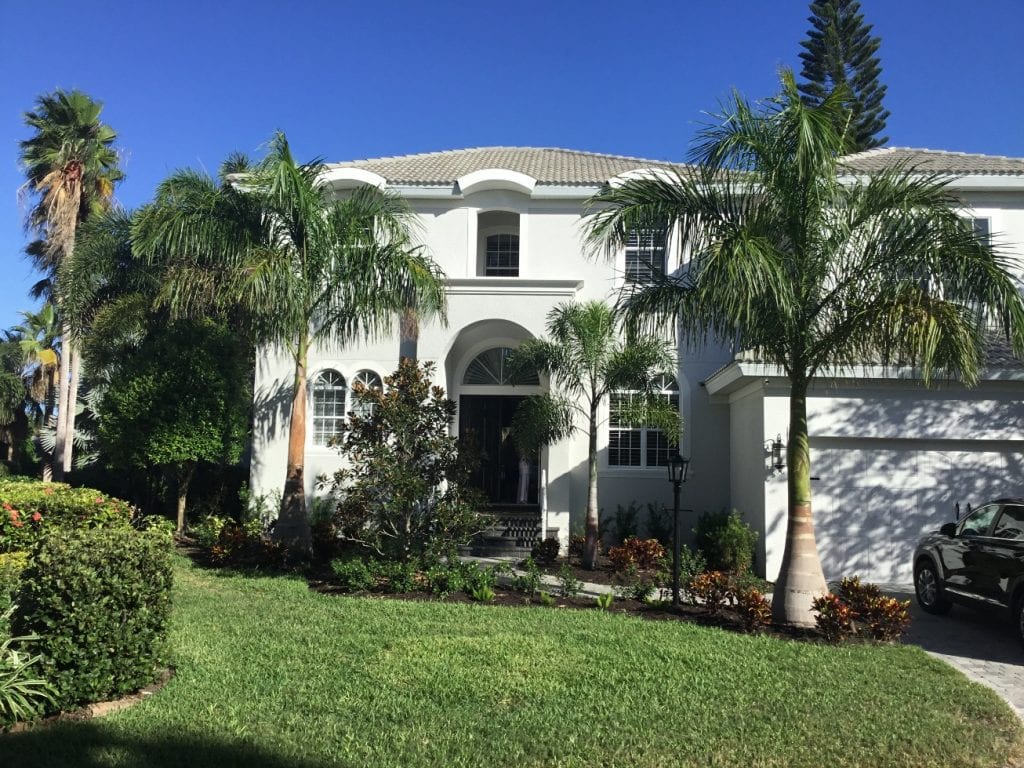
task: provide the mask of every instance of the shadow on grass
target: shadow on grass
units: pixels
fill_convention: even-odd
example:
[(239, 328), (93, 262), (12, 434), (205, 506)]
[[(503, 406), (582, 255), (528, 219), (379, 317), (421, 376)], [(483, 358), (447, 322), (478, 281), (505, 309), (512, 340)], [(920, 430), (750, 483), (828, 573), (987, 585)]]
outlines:
[(38, 728), (20, 733), (0, 735), (0, 765), (23, 768), (108, 768), (115, 766), (138, 768), (231, 768), (235, 766), (242, 768), (319, 768), (328, 762), (309, 762), (268, 752), (265, 748), (241, 741), (215, 740), (201, 734), (170, 733), (157, 737), (130, 737), (96, 721), (86, 721)]

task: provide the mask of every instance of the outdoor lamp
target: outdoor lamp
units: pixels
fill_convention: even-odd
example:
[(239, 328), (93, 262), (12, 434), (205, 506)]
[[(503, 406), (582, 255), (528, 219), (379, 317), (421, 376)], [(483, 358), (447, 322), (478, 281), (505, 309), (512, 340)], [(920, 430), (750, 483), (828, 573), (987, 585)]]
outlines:
[(672, 586), (673, 606), (678, 607), (680, 603), (680, 548), (679, 525), (679, 502), (681, 486), (686, 480), (690, 459), (682, 457), (678, 452), (669, 458), (668, 463), (669, 478), (673, 485), (674, 504), (673, 509), (673, 559), (672, 563), (673, 579)]
[(771, 466), (776, 470), (780, 471), (786, 466), (782, 454), (783, 442), (782, 444), (781, 434), (777, 434), (776, 439), (766, 441), (765, 448), (771, 457)]

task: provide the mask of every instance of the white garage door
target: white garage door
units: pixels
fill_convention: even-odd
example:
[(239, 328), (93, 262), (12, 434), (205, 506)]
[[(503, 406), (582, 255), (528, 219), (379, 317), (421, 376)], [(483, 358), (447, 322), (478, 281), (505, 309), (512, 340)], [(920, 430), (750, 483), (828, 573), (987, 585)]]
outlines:
[(941, 449), (931, 442), (831, 438), (812, 440), (812, 488), (816, 536), (825, 574), (830, 581), (852, 574), (876, 583), (911, 583), (913, 549), (921, 535), (955, 519), (954, 505), (978, 504), (1001, 496), (1024, 496), (1024, 446), (1011, 444), (957, 443), (953, 449)]

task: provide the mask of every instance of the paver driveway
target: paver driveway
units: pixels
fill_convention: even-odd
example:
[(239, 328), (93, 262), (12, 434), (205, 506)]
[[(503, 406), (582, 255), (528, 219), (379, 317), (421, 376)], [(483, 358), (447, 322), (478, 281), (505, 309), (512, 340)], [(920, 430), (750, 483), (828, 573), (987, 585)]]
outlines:
[(1024, 718), (1024, 649), (1015, 636), (1010, 623), (999, 615), (970, 609), (957, 605), (945, 616), (930, 615), (921, 610), (914, 599), (913, 588), (908, 586), (887, 586), (886, 591), (901, 599), (911, 599), (911, 626), (903, 639), (904, 643), (917, 645), (932, 655), (951, 664), (970, 678), (994, 689)]

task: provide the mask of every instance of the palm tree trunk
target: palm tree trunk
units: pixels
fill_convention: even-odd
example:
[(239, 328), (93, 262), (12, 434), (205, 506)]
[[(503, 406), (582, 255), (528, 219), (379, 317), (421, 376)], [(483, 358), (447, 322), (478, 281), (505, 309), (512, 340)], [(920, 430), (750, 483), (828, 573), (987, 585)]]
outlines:
[(812, 601), (828, 591), (816, 546), (811, 505), (809, 441), (806, 412), (807, 380), (801, 377), (791, 382), (789, 443), (787, 447), (788, 479), (788, 520), (785, 546), (780, 573), (775, 585), (772, 606), (772, 621), (795, 626), (813, 626)]
[(414, 308), (407, 308), (403, 311), (400, 323), (400, 333), (399, 354), (400, 358), (406, 358), (415, 361), (418, 355), (419, 321), (419, 316)]
[(597, 454), (597, 423), (598, 419), (597, 408), (598, 404), (596, 396), (591, 398), (588, 431), (588, 488), (585, 542), (583, 564), (585, 568), (594, 570), (597, 566), (599, 547), (598, 485)]
[(80, 375), (80, 368), (81, 356), (77, 348), (72, 346), (68, 340), (67, 347), (70, 358), (70, 378), (68, 388), (68, 400), (67, 404), (68, 410), (66, 420), (66, 436), (64, 445), (63, 464), (63, 472), (65, 476), (71, 472), (73, 459), (76, 414)]
[(308, 351), (308, 332), (303, 332), (298, 340), (290, 422), (286, 477), (280, 513), (274, 532), (275, 539), (285, 544), (293, 556), (307, 558), (311, 551), (311, 534), (306, 512), (303, 469), (306, 437), (307, 388), (306, 371)]
[[(71, 349), (72, 345), (69, 325), (65, 322), (62, 326), (62, 348), (58, 363), (58, 387), (57, 420), (55, 436), (55, 443), (52, 457), (53, 477), (56, 481), (64, 481), (64, 454), (66, 446), (67, 431), (68, 407)], [(44, 420), (44, 428), (48, 425)]]

